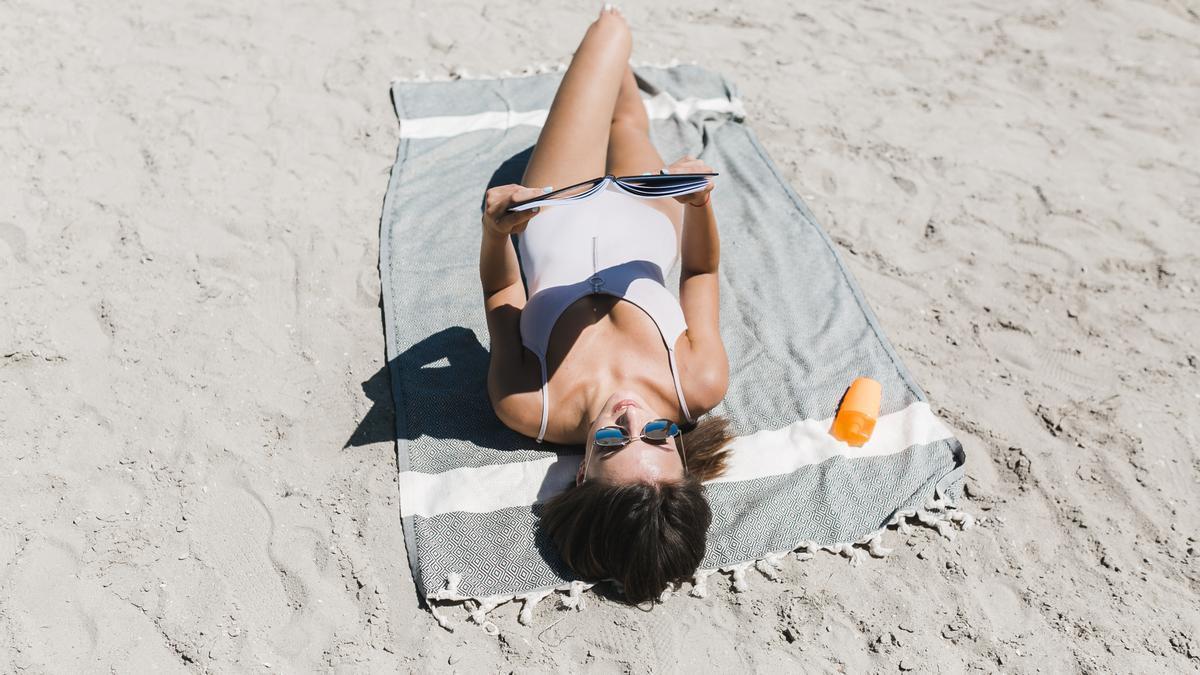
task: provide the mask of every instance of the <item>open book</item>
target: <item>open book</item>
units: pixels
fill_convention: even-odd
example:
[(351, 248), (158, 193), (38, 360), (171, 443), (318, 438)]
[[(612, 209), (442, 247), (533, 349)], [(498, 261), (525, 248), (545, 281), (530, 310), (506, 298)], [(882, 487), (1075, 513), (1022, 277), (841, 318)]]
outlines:
[(607, 175), (547, 193), (523, 202), (516, 202), (507, 209), (511, 212), (522, 211), (543, 205), (555, 205), (585, 201), (595, 196), (611, 185), (630, 195), (641, 198), (650, 198), (673, 197), (703, 190), (708, 184), (710, 177), (720, 175), (714, 171), (710, 173), (652, 174), (621, 176)]

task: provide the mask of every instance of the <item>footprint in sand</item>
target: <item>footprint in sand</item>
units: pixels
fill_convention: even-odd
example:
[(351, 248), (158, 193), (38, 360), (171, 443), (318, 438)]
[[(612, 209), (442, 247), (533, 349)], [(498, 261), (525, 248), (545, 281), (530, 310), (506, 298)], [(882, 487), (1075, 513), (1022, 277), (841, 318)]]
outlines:
[(831, 196), (836, 195), (838, 187), (836, 178), (832, 172), (828, 171), (822, 171), (822, 185), (826, 195)]
[[(639, 629), (638, 634), (644, 636), (649, 644), (660, 646), (653, 652), (653, 663), (647, 664), (653, 672), (670, 672), (677, 668), (686, 655), (681, 653), (679, 647), (684, 641), (681, 627), (676, 616), (671, 613), (666, 606), (667, 611), (654, 611), (636, 619)], [(687, 602), (686, 598), (670, 598), (667, 602)]]
[(240, 477), (226, 473), (217, 475), (209, 482), (207, 491), (187, 529), (192, 554), (211, 568), (222, 581), (225, 589), (224, 601), (229, 612), (248, 634), (270, 637), (275, 629), (287, 623), (292, 611), (292, 604), (280, 574), (269, 553), (269, 546), (274, 532), (274, 518), (264, 503)]
[(904, 177), (897, 175), (893, 175), (892, 178), (895, 183), (906, 193), (911, 196), (915, 195), (918, 190), (916, 183)]
[(11, 594), (4, 604), (13, 621), (11, 625), (18, 644), (25, 643), (24, 656), (34, 663), (57, 663), (66, 671), (82, 671), (96, 646), (99, 631), (96, 619), (89, 613), (93, 603), (83, 601), (86, 589), (79, 577), (80, 567), (79, 554), (65, 542), (44, 535), (29, 543), (10, 573)]
[(1066, 383), (1083, 393), (1111, 388), (1111, 381), (1097, 365), (1075, 354), (1042, 345), (1039, 339), (1019, 330), (1003, 329), (982, 331), (979, 337), (986, 348), (1003, 362), (1011, 365), (1053, 386), (1058, 383)]
[(1020, 239), (1011, 242), (1015, 254), (1021, 258), (1027, 263), (1040, 263), (1051, 269), (1074, 270), (1079, 269), (1079, 261), (1077, 257), (1061, 247), (1036, 239)]
[(7, 245), (11, 252), (13, 258), (19, 262), (25, 262), (25, 257), (27, 246), (27, 237), (24, 231), (17, 226), (10, 223), (0, 222), (0, 241)]
[(990, 580), (970, 587), (978, 608), (987, 619), (989, 624), (988, 630), (984, 631), (977, 627), (980, 633), (987, 633), (998, 641), (1013, 639), (1029, 631), (1032, 627), (1040, 624), (1043, 629), (1047, 628), (1036, 613), (1029, 608), (1022, 599), (1018, 590), (1013, 584), (997, 580)]
[(377, 307), (380, 300), (380, 279), (376, 267), (372, 265), (363, 265), (356, 284), (356, 299), (361, 306), (368, 309)]
[(12, 561), (15, 560), (20, 550), (23, 536), (17, 532), (15, 528), (6, 523), (0, 523), (0, 585), (5, 580), (6, 576), (5, 572)]

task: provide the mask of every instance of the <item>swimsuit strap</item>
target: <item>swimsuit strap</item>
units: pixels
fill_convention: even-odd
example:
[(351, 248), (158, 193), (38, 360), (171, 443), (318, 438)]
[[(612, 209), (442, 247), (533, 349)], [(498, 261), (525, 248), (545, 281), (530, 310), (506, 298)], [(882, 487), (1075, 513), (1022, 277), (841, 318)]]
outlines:
[(538, 354), (539, 362), (541, 367), (542, 379), (541, 389), (542, 399), (542, 408), (540, 428), (536, 441), (542, 444), (547, 427), (548, 421), (549, 402), (548, 393), (548, 380), (546, 363), (544, 357)]
[(675, 351), (673, 347), (669, 345), (667, 347), (672, 375), (679, 404), (687, 422), (691, 424), (694, 420), (686, 404), (679, 375), (679, 371), (675, 357)]

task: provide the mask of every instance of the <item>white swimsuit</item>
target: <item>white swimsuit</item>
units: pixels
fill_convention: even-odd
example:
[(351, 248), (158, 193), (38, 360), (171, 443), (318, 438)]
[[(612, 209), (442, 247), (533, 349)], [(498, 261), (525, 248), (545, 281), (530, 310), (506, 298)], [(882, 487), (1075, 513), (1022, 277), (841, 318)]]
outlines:
[(552, 330), (560, 315), (582, 296), (601, 293), (619, 297), (641, 308), (655, 323), (666, 346), (680, 408), (688, 422), (693, 421), (684, 399), (675, 358), (675, 342), (687, 328), (680, 303), (664, 284), (664, 278), (678, 260), (678, 243), (674, 226), (667, 215), (638, 199), (608, 186), (603, 192), (583, 202), (546, 207), (530, 220), (524, 233), (517, 235), (518, 250), (527, 286), (528, 300), (520, 319), (521, 342), (539, 358), (542, 376), (542, 416), (537, 442), (544, 440), (549, 414), (548, 378), (546, 356)]

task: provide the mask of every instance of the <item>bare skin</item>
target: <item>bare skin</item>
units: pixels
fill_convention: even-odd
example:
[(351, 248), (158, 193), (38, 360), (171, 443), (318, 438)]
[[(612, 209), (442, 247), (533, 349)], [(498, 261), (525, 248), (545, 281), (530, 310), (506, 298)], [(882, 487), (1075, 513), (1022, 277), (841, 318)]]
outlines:
[[(565, 186), (605, 174), (623, 175), (659, 172), (665, 165), (649, 138), (649, 121), (629, 63), (632, 38), (620, 11), (605, 9), (590, 26), (565, 73), (520, 185), (494, 187), (487, 193), (480, 256), (480, 273), (492, 343), (488, 383), (490, 398), (498, 417), (517, 432), (536, 437), (541, 423), (541, 375), (537, 357), (521, 345), (519, 319), (527, 299), (509, 234), (523, 232), (535, 212), (505, 213), (508, 204), (542, 194), (541, 186)], [(579, 479), (603, 479), (616, 482), (677, 478), (684, 472), (673, 439), (664, 445), (635, 440), (621, 450), (597, 456), (589, 439), (599, 426), (618, 425), (636, 439), (646, 421), (662, 417), (681, 423), (684, 419), (675, 391), (666, 350), (656, 324), (638, 306), (611, 295), (586, 295), (561, 314), (551, 334), (547, 358), (551, 405), (545, 440), (556, 443), (585, 444), (587, 473)], [(711, 205), (712, 181), (703, 192), (646, 202), (667, 215), (681, 237), (680, 302), (688, 328), (675, 345), (681, 385), (693, 418), (718, 405), (728, 386), (728, 364), (718, 325), (718, 287), (719, 241)], [(712, 171), (701, 160), (687, 156), (670, 165), (669, 172)]]

